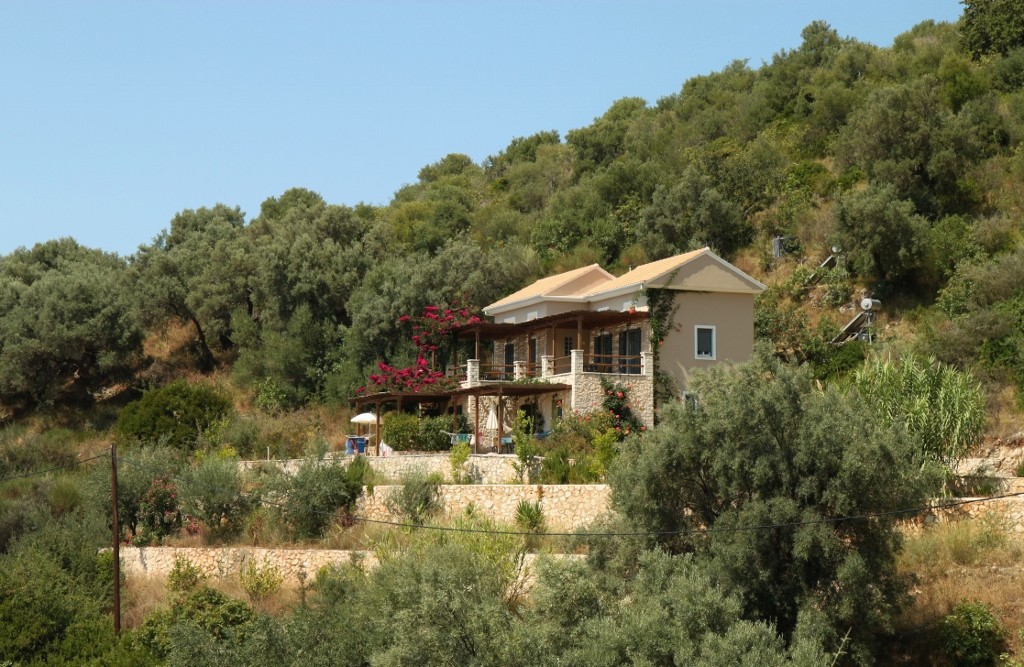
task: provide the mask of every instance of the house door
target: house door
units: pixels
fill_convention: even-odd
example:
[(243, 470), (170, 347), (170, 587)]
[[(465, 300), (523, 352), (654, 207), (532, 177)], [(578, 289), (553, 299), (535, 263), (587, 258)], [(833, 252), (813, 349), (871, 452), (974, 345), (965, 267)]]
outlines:
[(504, 350), (504, 379), (508, 380), (513, 378), (514, 376), (515, 346), (513, 342), (506, 342)]
[(630, 329), (619, 334), (619, 372), (622, 374), (639, 374), (641, 370), (640, 366), (641, 340), (641, 329)]

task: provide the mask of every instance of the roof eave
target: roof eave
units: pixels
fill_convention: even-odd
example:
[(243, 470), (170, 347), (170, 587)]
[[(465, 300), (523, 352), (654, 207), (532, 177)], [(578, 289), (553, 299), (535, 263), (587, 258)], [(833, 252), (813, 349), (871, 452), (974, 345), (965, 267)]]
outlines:
[(499, 306), (488, 306), (483, 309), (485, 315), (492, 316), (538, 303), (546, 302), (576, 303), (586, 303), (586, 298), (578, 296), (567, 296), (539, 295), (516, 301), (503, 304)]

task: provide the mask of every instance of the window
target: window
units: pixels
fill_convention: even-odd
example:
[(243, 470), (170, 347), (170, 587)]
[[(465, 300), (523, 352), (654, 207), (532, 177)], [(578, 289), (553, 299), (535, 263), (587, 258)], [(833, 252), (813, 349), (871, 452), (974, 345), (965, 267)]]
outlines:
[(567, 357), (571, 356), (571, 351), (573, 348), (574, 340), (574, 336), (564, 336), (564, 356)]
[(593, 358), (594, 370), (598, 372), (612, 372), (612, 335), (609, 333), (603, 333), (595, 336), (593, 344)]
[(695, 359), (716, 360), (716, 326), (709, 326), (697, 325), (695, 328)]
[(537, 338), (530, 337), (528, 343), (528, 357), (529, 371), (533, 373), (537, 365)]
[(641, 350), (641, 329), (630, 329), (619, 333), (619, 374), (639, 374), (641, 371), (641, 362), (640, 358)]

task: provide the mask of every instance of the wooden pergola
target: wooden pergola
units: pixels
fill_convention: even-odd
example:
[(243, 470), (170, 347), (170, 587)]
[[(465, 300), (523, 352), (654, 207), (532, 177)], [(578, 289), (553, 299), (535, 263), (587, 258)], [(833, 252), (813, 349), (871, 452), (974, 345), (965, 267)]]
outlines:
[[(452, 410), (454, 432), (457, 419), (455, 408), (456, 401), (463, 397), (473, 397), (475, 414), (474, 434), (480, 434), (480, 416), (479, 401), (481, 396), (497, 398), (498, 440), (499, 444), (504, 416), (504, 397), (519, 398), (571, 391), (571, 385), (556, 383), (532, 382), (502, 382), (483, 384), (471, 387), (442, 391), (404, 392), (400, 391), (382, 392), (352, 398), (351, 402), (357, 407), (373, 404), (376, 417), (376, 446), (379, 454), (381, 409), (384, 404), (396, 402), (399, 412), (405, 403), (412, 401), (419, 403), (447, 401)], [(474, 438), (474, 453), (478, 453), (479, 443), (478, 438)]]
[[(474, 340), (474, 358), (481, 359), (481, 340), (494, 340), (504, 338), (510, 338), (527, 333), (549, 329), (553, 331), (568, 324), (576, 324), (576, 349), (583, 349), (583, 331), (597, 327), (608, 327), (627, 322), (631, 322), (649, 318), (649, 313), (645, 311), (626, 312), (622, 311), (603, 311), (576, 310), (542, 317), (522, 323), (506, 323), (482, 322), (460, 326), (453, 329), (457, 339)], [(554, 345), (554, 335), (549, 336), (549, 349), (547, 353), (553, 356), (555, 352)], [(459, 364), (456, 358), (455, 365)]]

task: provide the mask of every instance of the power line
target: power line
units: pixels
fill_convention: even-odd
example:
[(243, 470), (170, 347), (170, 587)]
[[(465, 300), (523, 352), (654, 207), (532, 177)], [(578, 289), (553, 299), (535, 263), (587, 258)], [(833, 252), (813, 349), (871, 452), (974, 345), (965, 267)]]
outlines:
[(103, 453), (85, 459), (77, 460), (71, 463), (55, 466), (47, 469), (0, 478), (0, 484), (11, 480), (27, 478), (42, 475), (57, 470), (68, 468), (75, 467), (82, 463), (106, 457), (110, 455), (109, 453)]

